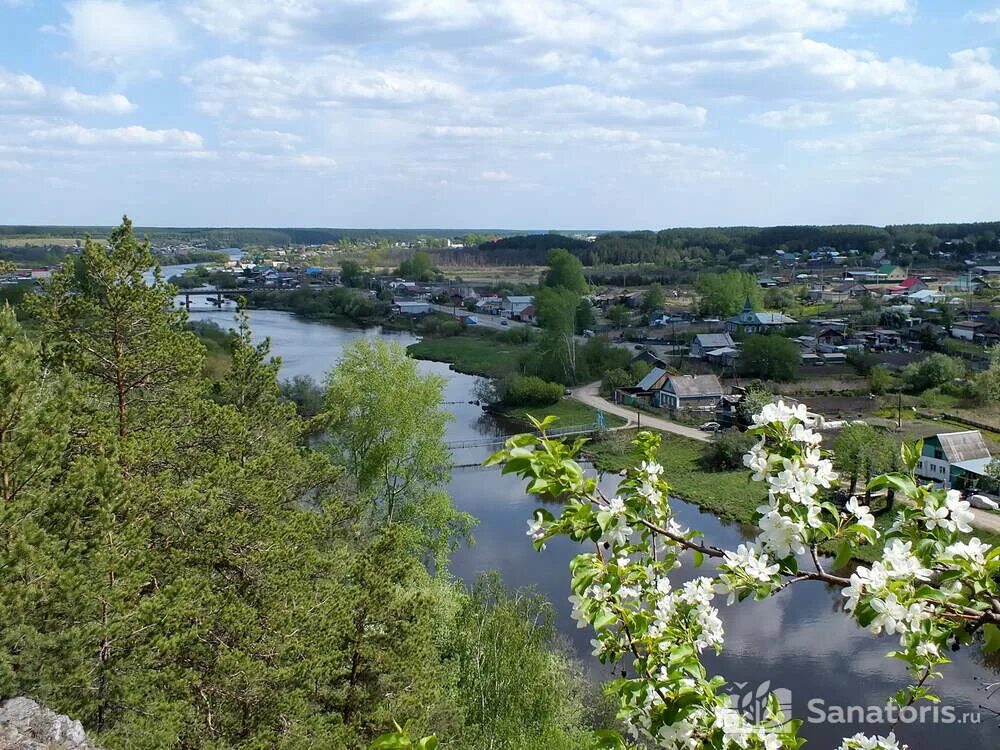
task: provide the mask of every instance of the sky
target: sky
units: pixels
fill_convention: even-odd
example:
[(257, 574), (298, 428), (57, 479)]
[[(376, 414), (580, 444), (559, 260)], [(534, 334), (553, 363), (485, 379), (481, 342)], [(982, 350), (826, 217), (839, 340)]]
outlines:
[(1000, 220), (1000, 2), (951, 0), (180, 0), (168, 2), (0, 0), (0, 224), (113, 224), (126, 212), (143, 226), (267, 226), (617, 229), (689, 226)]

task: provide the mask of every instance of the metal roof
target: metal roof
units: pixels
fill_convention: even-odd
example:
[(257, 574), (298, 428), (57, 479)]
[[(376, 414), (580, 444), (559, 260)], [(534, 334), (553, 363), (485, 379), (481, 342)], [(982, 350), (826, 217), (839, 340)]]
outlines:
[(654, 367), (640, 382), (636, 387), (640, 390), (645, 391), (652, 390), (657, 381), (661, 379), (666, 373), (664, 369)]
[(960, 469), (964, 471), (982, 476), (987, 476), (986, 469), (993, 459), (990, 457), (982, 457), (959, 462), (953, 462), (952, 466)]
[(695, 335), (695, 339), (701, 347), (706, 349), (728, 347), (733, 346), (734, 342), (729, 333), (704, 333)]
[(935, 436), (939, 442), (944, 453), (949, 463), (957, 463), (980, 458), (990, 458), (990, 453), (981, 434), (977, 429), (963, 432), (941, 433)]
[(674, 375), (668, 376), (664, 389), (668, 386), (671, 391), (681, 397), (695, 397), (716, 395), (721, 396), (723, 392), (721, 384), (716, 375), (712, 374), (705, 374), (701, 375)]

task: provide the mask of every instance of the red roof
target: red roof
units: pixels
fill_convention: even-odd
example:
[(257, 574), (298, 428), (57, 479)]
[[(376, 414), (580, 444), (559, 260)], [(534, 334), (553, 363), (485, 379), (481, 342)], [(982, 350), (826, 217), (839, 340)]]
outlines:
[(921, 279), (916, 276), (909, 276), (898, 285), (900, 288), (908, 289), (917, 284), (922, 283)]

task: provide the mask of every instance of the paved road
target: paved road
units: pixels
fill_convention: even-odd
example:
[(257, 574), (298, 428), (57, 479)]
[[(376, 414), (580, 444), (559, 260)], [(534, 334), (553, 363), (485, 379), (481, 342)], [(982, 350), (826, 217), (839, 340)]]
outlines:
[[(573, 392), (573, 397), (588, 405), (606, 412), (625, 418), (630, 426), (637, 426), (637, 415), (635, 410), (612, 403), (599, 395), (599, 389), (600, 383), (594, 383), (577, 388)], [(644, 413), (640, 415), (641, 427), (647, 427), (678, 435), (703, 442), (710, 442), (711, 436), (703, 431)]]

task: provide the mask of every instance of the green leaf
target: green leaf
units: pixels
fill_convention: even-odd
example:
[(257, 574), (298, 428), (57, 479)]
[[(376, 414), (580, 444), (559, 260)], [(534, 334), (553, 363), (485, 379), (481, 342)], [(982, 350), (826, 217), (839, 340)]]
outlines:
[(996, 652), (1000, 649), (1000, 628), (996, 624), (988, 623), (983, 626), (982, 630), (984, 637), (984, 652), (988, 654)]
[(844, 540), (838, 545), (836, 556), (832, 566), (834, 570), (839, 570), (845, 567), (850, 562), (853, 552), (853, 547), (848, 540)]

